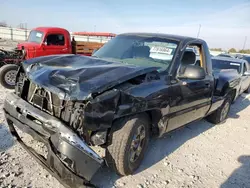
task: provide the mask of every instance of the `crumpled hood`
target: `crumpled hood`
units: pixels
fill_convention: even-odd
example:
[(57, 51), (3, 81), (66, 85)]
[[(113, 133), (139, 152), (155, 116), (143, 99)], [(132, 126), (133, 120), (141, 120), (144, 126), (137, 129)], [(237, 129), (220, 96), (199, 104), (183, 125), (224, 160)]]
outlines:
[(26, 73), (30, 80), (36, 84), (54, 93), (58, 94), (59, 98), (69, 100), (84, 100), (91, 97), (93, 93), (100, 93), (132, 78), (151, 72), (156, 71), (160, 67), (146, 67), (130, 65), (119, 62), (116, 62), (109, 60), (77, 55), (52, 55), (54, 56), (49, 56), (34, 58), (23, 62), (23, 67)]

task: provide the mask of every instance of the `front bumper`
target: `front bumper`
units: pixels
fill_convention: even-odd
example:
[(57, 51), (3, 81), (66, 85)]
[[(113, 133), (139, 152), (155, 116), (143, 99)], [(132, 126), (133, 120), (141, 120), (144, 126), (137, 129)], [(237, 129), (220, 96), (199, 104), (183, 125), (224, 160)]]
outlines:
[[(87, 186), (91, 186), (90, 181), (92, 177), (103, 164), (103, 159), (98, 155), (76, 134), (60, 121), (56, 118), (34, 107), (13, 93), (11, 93), (6, 98), (4, 105), (5, 116), (11, 133), (24, 148), (44, 167), (64, 185), (64, 186), (69, 187), (82, 188)], [(15, 129), (14, 125), (16, 126), (22, 131), (30, 135), (35, 139), (45, 144), (47, 148), (48, 152), (47, 156), (45, 157), (39, 154), (33, 149), (25, 144), (20, 137)]]

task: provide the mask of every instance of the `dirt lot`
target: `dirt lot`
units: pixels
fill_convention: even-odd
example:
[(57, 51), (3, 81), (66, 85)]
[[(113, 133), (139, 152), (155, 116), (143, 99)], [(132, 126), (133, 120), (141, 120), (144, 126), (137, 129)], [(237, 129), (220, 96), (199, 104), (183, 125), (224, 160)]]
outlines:
[[(105, 188), (118, 187), (140, 188), (147, 187), (163, 187), (178, 188), (182, 187), (213, 188), (217, 187), (226, 188), (245, 188), (250, 187), (250, 99), (250, 95), (243, 94), (233, 105), (229, 115), (229, 119), (225, 123), (215, 126), (203, 120), (189, 125), (170, 134), (165, 135), (164, 138), (158, 139), (152, 138), (145, 160), (135, 175), (126, 177), (119, 177), (105, 167), (94, 177), (93, 182), (100, 186)], [(56, 188), (62, 188), (63, 186), (45, 170), (40, 166), (23, 150), (19, 144), (15, 142), (9, 133), (4, 120), (2, 109), (4, 98), (11, 91), (0, 88), (0, 117), (1, 121), (0, 132), (0, 187), (22, 187), (45, 188), (51, 187)]]

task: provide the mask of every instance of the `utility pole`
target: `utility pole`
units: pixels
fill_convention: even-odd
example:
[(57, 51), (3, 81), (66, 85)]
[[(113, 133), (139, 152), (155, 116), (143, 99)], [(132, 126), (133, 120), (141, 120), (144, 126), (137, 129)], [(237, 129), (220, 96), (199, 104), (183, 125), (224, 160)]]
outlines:
[(247, 40), (247, 36), (245, 36), (245, 38), (243, 46), (243, 51), (245, 48), (245, 47)]
[(198, 28), (197, 38), (198, 38), (200, 34), (201, 24), (199, 24), (199, 30)]
[(25, 39), (26, 41), (28, 37), (27, 28), (27, 23), (25, 23)]

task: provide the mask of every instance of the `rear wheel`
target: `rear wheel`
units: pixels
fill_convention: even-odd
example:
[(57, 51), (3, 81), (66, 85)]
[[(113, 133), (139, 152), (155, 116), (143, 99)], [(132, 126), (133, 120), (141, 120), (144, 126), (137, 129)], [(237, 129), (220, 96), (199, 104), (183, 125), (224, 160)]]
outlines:
[(8, 89), (14, 89), (15, 85), (17, 70), (18, 70), (18, 66), (13, 64), (8, 64), (10, 65), (5, 65), (0, 68), (0, 82), (2, 86)]
[(147, 147), (150, 135), (149, 132), (149, 120), (148, 116), (143, 114), (139, 114), (134, 116), (121, 119), (114, 123), (111, 129), (110, 138), (110, 144), (106, 150), (106, 159), (108, 166), (114, 170), (117, 174), (122, 175), (129, 175), (133, 173), (140, 165), (144, 157), (145, 152)]
[(210, 115), (206, 117), (207, 121), (212, 122), (210, 123), (218, 124), (225, 121), (227, 117), (230, 110), (231, 105), (232, 101), (232, 97), (233, 97), (230, 93), (226, 98), (221, 107), (219, 108), (211, 114)]

